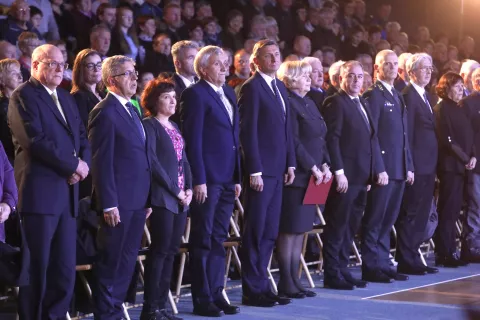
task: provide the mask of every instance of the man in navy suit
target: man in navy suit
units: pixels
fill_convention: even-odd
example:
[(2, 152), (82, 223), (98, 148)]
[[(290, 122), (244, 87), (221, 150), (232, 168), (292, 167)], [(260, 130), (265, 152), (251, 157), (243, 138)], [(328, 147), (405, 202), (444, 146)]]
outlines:
[(402, 97), (394, 87), (394, 82), (398, 72), (398, 59), (396, 53), (390, 50), (383, 50), (377, 54), (374, 67), (377, 77), (376, 83), (367, 91), (363, 95), (372, 117), (372, 123), (377, 133), (381, 155), (379, 161), (383, 162), (384, 172), (375, 172), (385, 179), (383, 186), (378, 182), (374, 184), (368, 195), (367, 204), (362, 223), (362, 278), (367, 281), (389, 283), (395, 280), (405, 281), (409, 277), (397, 273), (389, 267), (390, 239), (392, 228), (397, 219), (406, 181), (412, 185), (414, 177), (412, 161), (409, 150), (407, 131), (407, 113), (405, 104)]
[(135, 94), (137, 85), (137, 74), (134, 61), (126, 56), (113, 56), (104, 60), (102, 66), (102, 79), (110, 93), (89, 113), (88, 134), (92, 149), (92, 175), (93, 181), (92, 206), (102, 217), (98, 234), (98, 251), (94, 269), (96, 282), (93, 293), (95, 305), (95, 319), (115, 320), (122, 318), (123, 312), (122, 308), (134, 269), (146, 218), (152, 212), (148, 205), (151, 175), (146, 150), (146, 136), (138, 114), (129, 99)]
[(437, 268), (425, 266), (420, 257), (419, 248), (423, 241), (426, 228), (430, 215), (436, 175), (438, 152), (438, 147), (435, 129), (434, 116), (425, 87), (430, 81), (433, 68), (432, 58), (427, 54), (420, 53), (412, 55), (407, 61), (406, 70), (410, 78), (410, 83), (402, 92), (407, 109), (407, 132), (411, 154), (415, 171), (415, 181), (413, 185), (405, 187), (400, 213), (396, 224), (397, 228), (397, 244), (396, 259), (398, 263), (397, 271), (401, 273), (419, 275), (438, 272)]
[(10, 100), (8, 117), (16, 151), (15, 164), (15, 176), (19, 191), (18, 209), (23, 218), (26, 238), (31, 253), (30, 278), (30, 286), (20, 288), (19, 300), (18, 304), (20, 319), (63, 319), (67, 313), (73, 292), (75, 275), (76, 218), (78, 209), (78, 181), (85, 179), (89, 172), (90, 152), (84, 126), (80, 118), (75, 102), (68, 92), (58, 88), (63, 78), (63, 71), (67, 66), (60, 50), (53, 45), (44, 45), (35, 49), (32, 55), (31, 78), (15, 91)]
[(290, 124), (288, 96), (285, 86), (275, 76), (281, 62), (281, 57), (278, 45), (272, 40), (261, 40), (255, 44), (252, 55), (256, 73), (243, 84), (239, 95), (240, 121), (240, 136), (244, 158), (245, 167), (249, 180), (249, 185), (246, 192), (245, 223), (244, 232), (242, 240), (242, 274), (243, 304), (256, 306), (271, 307), (277, 303), (282, 304), (290, 303), (290, 299), (280, 297), (272, 293), (268, 279), (267, 269), (278, 233), (281, 208), (283, 184), (289, 185), (293, 182), (296, 163)]
[(187, 155), (190, 163), (194, 188), (194, 200), (191, 207), (190, 259), (192, 272), (192, 295), (195, 314), (209, 317), (239, 313), (239, 307), (229, 305), (223, 297), (225, 265), (225, 251), (223, 245), (228, 236), (229, 222), (233, 212), (235, 200), (241, 192), (240, 179), (239, 132), (239, 123), (238, 108), (233, 90), (225, 85), (226, 65), (227, 57), (221, 48), (214, 46), (206, 46), (199, 51), (194, 62), (195, 70), (202, 80), (184, 90), (181, 99), (183, 133), (187, 148)]
[(327, 146), (331, 160), (331, 166), (335, 175), (325, 207), (325, 218), (327, 222), (323, 236), (324, 267), (325, 271), (324, 283), (325, 287), (342, 290), (351, 290), (356, 287), (363, 288), (367, 286), (367, 282), (353, 277), (348, 269), (350, 251), (355, 234), (359, 227), (360, 221), (366, 205), (368, 188), (372, 183), (374, 172), (384, 173), (375, 177), (379, 184), (384, 185), (386, 181), (383, 163), (378, 162), (378, 142), (371, 115), (365, 101), (358, 97), (363, 86), (364, 72), (361, 64), (357, 61), (348, 61), (340, 67), (340, 79), (341, 91), (326, 99), (323, 107), (324, 115), (328, 130), (326, 138)]

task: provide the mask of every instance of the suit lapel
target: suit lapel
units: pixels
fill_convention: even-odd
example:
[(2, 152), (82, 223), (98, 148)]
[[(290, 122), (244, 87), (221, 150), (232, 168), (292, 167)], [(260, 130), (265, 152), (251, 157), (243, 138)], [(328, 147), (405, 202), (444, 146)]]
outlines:
[[(285, 121), (285, 116), (283, 113), (283, 106), (277, 106), (278, 104), (277, 100), (269, 84), (265, 81), (261, 75), (257, 72), (255, 75), (263, 88), (267, 93), (269, 95), (273, 102), (276, 107), (274, 108), (284, 121)], [(288, 96), (285, 96), (287, 95), (281, 93), (283, 99), (285, 103), (288, 101)], [(277, 85), (277, 88), (281, 87)], [(280, 93), (280, 88), (279, 91)]]
[[(53, 113), (59, 122), (70, 132), (70, 129), (67, 123), (66, 123), (53, 99), (48, 93), (46, 89), (44, 88), (42, 84), (32, 77), (30, 81), (33, 84), (37, 91), (41, 100), (45, 101), (44, 102), (49, 108)], [(58, 97), (58, 92), (57, 95)]]
[[(230, 117), (223, 102), (220, 98), (217, 92), (215, 92), (213, 88), (204, 80), (201, 80), (199, 83), (204, 86), (205, 90), (212, 96), (217, 103), (218, 106), (227, 118), (228, 121), (231, 125)], [(224, 93), (225, 95), (225, 90)]]
[[(394, 98), (390, 92), (388, 90), (381, 82), (377, 81), (377, 83), (382, 89), (382, 93), (385, 98), (393, 104), (396, 105), (396, 102)], [(393, 88), (392, 86), (392, 90), (396, 90)]]
[(63, 92), (57, 90), (57, 94), (59, 101), (60, 104), (64, 113), (67, 123), (67, 127), (70, 132), (76, 137), (76, 131), (72, 131), (72, 125), (75, 123), (74, 118), (75, 120), (75, 115), (73, 114), (73, 110), (72, 110), (67, 98), (65, 97)]
[[(433, 109), (431, 109), (431, 106), (427, 105), (427, 104), (424, 99), (418, 92), (413, 85), (409, 85), (411, 86), (411, 90), (414, 90), (415, 93), (417, 98), (423, 107), (422, 109), (422, 113), (423, 111), (433, 123), (434, 122)], [(428, 99), (428, 92), (427, 94), (427, 101)]]
[(362, 126), (368, 133), (369, 134), (373, 133), (373, 130), (371, 124), (371, 117), (367, 111), (367, 108), (365, 108), (365, 101), (363, 101), (360, 97), (360, 102), (361, 102), (364, 108), (364, 109), (367, 113), (367, 117), (369, 121), (370, 125), (371, 131), (368, 130), (367, 125), (365, 122), (364, 117), (361, 113), (362, 111), (358, 109), (357, 105), (355, 103), (346, 92), (342, 90), (341, 93), (346, 101), (350, 106), (356, 110), (357, 117), (360, 117), (359, 121), (364, 124)]
[(106, 98), (111, 100), (111, 102), (116, 104), (116, 108), (115, 109), (117, 112), (124, 120), (131, 129), (136, 134), (138, 139), (140, 139), (140, 141), (143, 141), (143, 138), (138, 130), (135, 126), (131, 117), (131, 116), (117, 98), (109, 93)]

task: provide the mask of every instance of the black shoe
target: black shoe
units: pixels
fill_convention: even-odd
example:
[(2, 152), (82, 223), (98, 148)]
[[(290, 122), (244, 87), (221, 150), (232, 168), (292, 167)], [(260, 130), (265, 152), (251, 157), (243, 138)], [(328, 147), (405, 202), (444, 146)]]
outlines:
[(200, 316), (211, 317), (220, 317), (224, 315), (224, 312), (213, 303), (208, 303), (210, 304), (202, 305), (198, 305), (194, 307), (193, 313)]
[(226, 314), (231, 315), (240, 313), (240, 308), (237, 306), (230, 305), (225, 299), (222, 299), (214, 302), (217, 307), (222, 310)]
[(472, 263), (480, 263), (480, 249), (475, 248), (469, 249), (466, 246), (466, 244), (462, 244), (462, 247), (460, 259), (465, 262)]
[(275, 306), (276, 302), (268, 298), (265, 295), (261, 294), (259, 295), (249, 295), (251, 296), (243, 295), (242, 298), (242, 303), (243, 305), (259, 307), (271, 307)]
[(411, 275), (425, 275), (427, 272), (425, 268), (423, 267), (415, 267), (403, 265), (399, 264), (397, 267), (397, 272), (399, 273)]
[(339, 290), (354, 290), (355, 286), (349, 282), (348, 283), (345, 279), (335, 278), (324, 278), (324, 287), (327, 288)]
[[(162, 316), (158, 310), (152, 311), (143, 311), (143, 309), (140, 316), (140, 320), (168, 320)], [(121, 319), (123, 319), (122, 317)]]
[(380, 271), (383, 273), (392, 279), (393, 279), (396, 281), (406, 281), (410, 278), (408, 276), (400, 273), (395, 272), (394, 270), (388, 269), (384, 269)]
[(424, 269), (428, 274), (434, 274), (439, 272), (439, 269), (434, 267), (425, 266)]
[(282, 297), (271, 292), (267, 292), (266, 294), (265, 292), (265, 296), (269, 299), (276, 302), (280, 305), (286, 305), (291, 303), (291, 299), (289, 298)]
[(183, 318), (175, 316), (172, 312), (166, 309), (163, 309), (158, 312), (167, 320), (183, 320)]
[(299, 291), (294, 293), (288, 293), (280, 291), (278, 291), (278, 296), (283, 298), (298, 299), (302, 299), (306, 297), (306, 295), (303, 291)]
[(346, 282), (350, 283), (356, 287), (359, 288), (366, 288), (369, 282), (354, 278), (350, 273), (351, 272), (342, 272), (342, 276), (343, 276)]
[(379, 283), (390, 283), (394, 282), (394, 280), (379, 270), (376, 270), (372, 271), (363, 271), (362, 274), (362, 279), (365, 281)]
[(302, 291), (305, 295), (307, 297), (316, 297), (317, 295), (317, 293), (313, 291), (309, 290), (302, 290)]
[(453, 254), (449, 256), (437, 256), (435, 260), (436, 267), (437, 266), (442, 266), (450, 268), (454, 268), (468, 265), (468, 262), (466, 262), (460, 259), (456, 253)]

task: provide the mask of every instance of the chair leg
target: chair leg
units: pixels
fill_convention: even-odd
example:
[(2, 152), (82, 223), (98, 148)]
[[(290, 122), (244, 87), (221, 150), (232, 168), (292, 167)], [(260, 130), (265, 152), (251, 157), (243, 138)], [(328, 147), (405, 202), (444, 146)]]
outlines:
[(222, 295), (225, 300), (226, 300), (229, 305), (230, 303), (230, 302), (225, 290), (224, 288), (222, 291)]
[(270, 270), (273, 254), (272, 252), (269, 263), (267, 268), (268, 278), (269, 279), (273, 289), (275, 293), (278, 293), (277, 287), (272, 275), (271, 271)]
[(171, 307), (174, 314), (178, 314), (178, 309), (171, 292), (169, 289), (168, 295), (168, 299)]
[(124, 315), (126, 320), (131, 320), (131, 319), (128, 312), (126, 307), (124, 302), (122, 305)]
[(71, 318), (68, 312), (66, 314), (66, 318), (67, 320), (71, 320)]

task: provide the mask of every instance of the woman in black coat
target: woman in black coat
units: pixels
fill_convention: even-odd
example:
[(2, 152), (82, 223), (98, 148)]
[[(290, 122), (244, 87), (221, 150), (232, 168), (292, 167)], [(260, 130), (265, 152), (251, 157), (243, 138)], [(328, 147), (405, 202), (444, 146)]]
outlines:
[(175, 86), (170, 80), (162, 79), (154, 79), (147, 84), (142, 94), (141, 103), (149, 116), (143, 122), (147, 137), (147, 149), (152, 170), (151, 197), (151, 203), (153, 211), (150, 217), (151, 244), (147, 256), (145, 270), (145, 287), (143, 308), (141, 318), (153, 319), (156, 314), (158, 319), (174, 319), (172, 314), (167, 314), (165, 307), (167, 300), (175, 255), (178, 251), (185, 228), (188, 207), (192, 199), (192, 178), (190, 168), (185, 151), (185, 144), (177, 125), (168, 119), (176, 112)]
[(437, 172), (440, 182), (438, 205), (438, 225), (435, 235), (435, 241), (436, 265), (442, 265), (446, 267), (456, 267), (466, 265), (458, 256), (456, 252), (456, 222), (459, 216), (463, 202), (464, 185), (468, 171), (472, 170), (476, 165), (474, 142), (474, 133), (466, 108), (462, 108), (458, 103), (461, 99), (463, 94), (463, 80), (460, 75), (453, 72), (448, 72), (442, 76), (436, 89), (438, 96), (443, 100), (433, 108), (435, 116), (435, 125), (439, 148)]
[(316, 209), (315, 205), (303, 205), (303, 201), (310, 178), (314, 176), (316, 184), (326, 183), (333, 177), (327, 164), (330, 162), (325, 142), (325, 136), (327, 132), (326, 125), (314, 102), (306, 95), (310, 89), (312, 68), (306, 61), (290, 61), (282, 64), (278, 72), (278, 76), (289, 90), (290, 114), (295, 147), (297, 165), (293, 184), (284, 188), (280, 227), (277, 242), (277, 249), (280, 271), (280, 279), (278, 285), (279, 295), (294, 298), (312, 297), (316, 295), (313, 291), (308, 291), (303, 287), (298, 278), (299, 265), (304, 233), (312, 230)]

